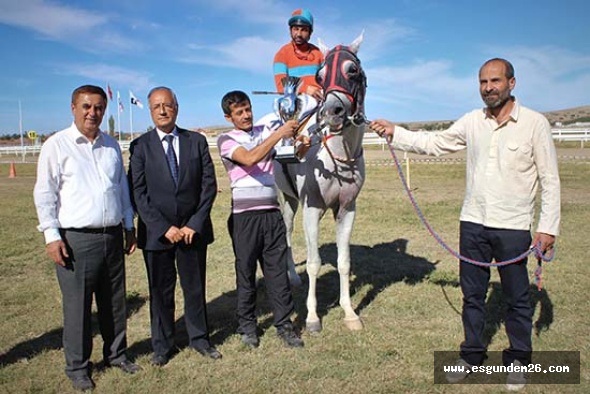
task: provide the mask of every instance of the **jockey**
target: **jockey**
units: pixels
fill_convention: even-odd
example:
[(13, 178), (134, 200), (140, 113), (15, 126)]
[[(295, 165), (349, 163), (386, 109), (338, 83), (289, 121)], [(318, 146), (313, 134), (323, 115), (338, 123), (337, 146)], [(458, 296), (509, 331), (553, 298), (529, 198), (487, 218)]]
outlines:
[(313, 97), (312, 103), (323, 98), (322, 90), (315, 80), (315, 75), (323, 61), (323, 55), (319, 48), (309, 42), (313, 29), (313, 15), (306, 9), (297, 9), (292, 14), (288, 22), (290, 30), (291, 41), (280, 48), (275, 55), (273, 63), (274, 79), (277, 91), (283, 94), (284, 90), (282, 82), (284, 77), (298, 77), (302, 81), (297, 92), (306, 94)]

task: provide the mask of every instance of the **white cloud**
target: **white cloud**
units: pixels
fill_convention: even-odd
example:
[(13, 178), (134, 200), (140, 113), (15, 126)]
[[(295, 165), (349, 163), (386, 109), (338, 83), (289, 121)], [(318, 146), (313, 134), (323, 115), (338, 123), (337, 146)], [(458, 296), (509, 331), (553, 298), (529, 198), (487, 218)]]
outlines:
[(113, 23), (112, 16), (78, 8), (51, 3), (44, 0), (30, 0), (22, 1), (0, 0), (0, 23), (22, 28), (36, 32), (43, 38), (65, 43), (88, 52), (102, 52), (107, 51), (121, 53), (131, 50), (140, 51), (144, 49), (146, 45), (115, 31), (111, 27)]
[(407, 66), (389, 67), (377, 67), (366, 70), (368, 77), (368, 96), (375, 100), (392, 106), (406, 119), (405, 113), (426, 112), (430, 110), (434, 112), (449, 114), (467, 110), (466, 103), (472, 103), (477, 94), (477, 81), (475, 76), (458, 76), (453, 71), (453, 62), (446, 60), (439, 60), (435, 61), (417, 61)]
[(319, 37), (329, 47), (333, 47), (339, 44), (348, 45), (364, 31), (364, 39), (359, 54), (363, 62), (366, 62), (384, 57), (390, 57), (404, 45), (415, 38), (418, 34), (415, 30), (397, 19), (389, 18), (388, 19), (370, 20), (360, 20), (350, 24), (346, 24), (329, 21), (318, 27), (312, 38), (313, 43)]
[[(383, 107), (390, 108), (400, 120), (430, 120), (455, 119), (464, 113), (483, 104), (480, 99), (476, 71), (466, 71), (462, 59), (435, 59), (404, 62), (403, 66), (391, 66), (373, 67), (366, 69), (369, 88), (366, 98), (375, 105), (368, 105), (368, 110)], [(482, 58), (499, 56), (510, 60), (514, 65), (517, 82), (514, 94), (522, 104), (539, 111), (546, 111), (569, 108), (590, 103), (590, 56), (570, 50), (542, 46), (540, 47), (511, 47), (485, 48), (482, 52)]]
[(122, 92), (128, 89), (145, 92), (153, 86), (152, 75), (148, 73), (104, 64), (63, 64), (55, 67), (56, 73), (66, 75), (73, 75), (87, 78), (91, 80), (95, 80), (99, 84), (109, 83), (113, 91), (119, 90)]
[(284, 3), (271, 0), (218, 0), (214, 1), (206, 0), (194, 0), (193, 3), (200, 4), (208, 9), (214, 9), (219, 11), (224, 14), (230, 12), (234, 15), (238, 16), (242, 20), (255, 23), (272, 24), (282, 24), (286, 26), (286, 22), (291, 13), (296, 7), (288, 6)]
[(11, 25), (29, 29), (40, 33), (47, 37), (55, 39), (64, 39), (69, 35), (91, 30), (106, 23), (107, 17), (77, 8), (49, 3), (43, 0), (30, 0), (22, 1), (0, 0), (0, 7), (2, 11), (0, 13), (0, 22)]
[(272, 61), (274, 54), (281, 44), (273, 41), (264, 39), (260, 37), (251, 36), (249, 37), (242, 37), (223, 45), (212, 46), (192, 43), (186, 46), (190, 52), (186, 55), (179, 57), (178, 60), (186, 63), (199, 64), (211, 66), (220, 66), (267, 74), (272, 72)]

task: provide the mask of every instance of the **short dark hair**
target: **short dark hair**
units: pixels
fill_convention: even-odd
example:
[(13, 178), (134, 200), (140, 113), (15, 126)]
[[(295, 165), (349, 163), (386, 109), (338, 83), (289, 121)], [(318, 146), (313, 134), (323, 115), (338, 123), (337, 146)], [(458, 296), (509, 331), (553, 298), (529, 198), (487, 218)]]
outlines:
[(236, 104), (240, 104), (245, 102), (250, 104), (251, 102), (249, 96), (245, 92), (237, 90), (228, 92), (224, 95), (221, 101), (221, 106), (223, 111), (225, 115), (231, 115), (231, 105)]
[(480, 69), (480, 74), (483, 67), (484, 67), (490, 63), (495, 62), (500, 62), (504, 64), (505, 68), (505, 75), (507, 79), (510, 79), (514, 77), (514, 68), (512, 64), (507, 60), (502, 58), (493, 58), (488, 60), (482, 65)]
[(105, 92), (101, 87), (93, 85), (82, 85), (74, 90), (72, 93), (72, 96), (71, 101), (73, 105), (76, 101), (77, 97), (82, 94), (96, 94), (101, 95), (106, 104), (107, 100), (107, 96)]

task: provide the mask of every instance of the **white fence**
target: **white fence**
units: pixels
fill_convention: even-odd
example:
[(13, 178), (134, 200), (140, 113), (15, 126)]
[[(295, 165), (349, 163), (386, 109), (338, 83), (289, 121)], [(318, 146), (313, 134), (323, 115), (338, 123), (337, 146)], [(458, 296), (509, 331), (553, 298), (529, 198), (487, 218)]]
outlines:
[[(585, 143), (590, 143), (590, 129), (553, 129), (552, 132), (553, 139), (558, 142), (571, 141), (576, 142), (580, 142), (580, 147), (583, 148)], [(0, 146), (0, 161), (7, 156), (22, 156), (24, 162), (26, 155), (38, 155), (42, 145), (30, 146), (24, 145), (26, 146)], [(366, 133), (362, 144), (366, 146), (373, 145), (378, 145), (385, 148), (385, 140), (374, 133)], [(207, 139), (210, 148), (216, 148), (216, 137), (208, 137)], [(123, 151), (127, 151), (129, 149), (130, 141), (121, 141), (120, 145)]]
[[(590, 129), (552, 129), (552, 136), (555, 142), (564, 142), (569, 141), (580, 142), (580, 147), (584, 149), (584, 143), (590, 143)], [(365, 133), (363, 141), (363, 145), (378, 145), (384, 147), (386, 146), (385, 140), (374, 133)]]

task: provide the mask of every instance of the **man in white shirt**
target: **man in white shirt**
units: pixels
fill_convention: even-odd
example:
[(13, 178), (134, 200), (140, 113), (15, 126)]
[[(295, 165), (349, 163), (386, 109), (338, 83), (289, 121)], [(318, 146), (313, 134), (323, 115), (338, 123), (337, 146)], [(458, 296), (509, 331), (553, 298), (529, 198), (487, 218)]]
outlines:
[[(378, 133), (391, 140), (393, 148), (436, 156), (467, 149), (466, 191), (460, 218), (460, 255), (479, 262), (505, 261), (521, 255), (532, 246), (539, 246), (542, 253), (552, 249), (559, 231), (560, 215), (560, 185), (556, 154), (549, 123), (543, 115), (520, 105), (511, 93), (516, 83), (513, 66), (505, 59), (494, 58), (485, 62), (479, 72), (480, 94), (487, 107), (466, 114), (446, 130), (438, 132), (411, 132), (384, 120), (373, 121), (369, 126)], [(508, 304), (505, 326), (510, 345), (503, 353), (503, 363), (508, 366), (515, 361), (527, 366), (531, 361), (532, 344), (531, 338), (533, 310), (529, 301), (529, 282), (525, 258), (518, 262), (499, 267), (502, 288)], [(460, 363), (467, 367), (482, 364), (488, 344), (484, 342), (485, 301), (490, 275), (490, 268), (460, 261), (460, 282), (463, 295), (463, 322), (465, 339), (461, 345)], [(536, 191), (541, 185), (541, 207), (536, 231), (531, 241), (530, 231), (534, 220)], [(512, 382), (509, 374), (508, 389), (521, 389), (527, 381), (523, 379)], [(458, 381), (466, 377), (468, 373), (447, 375), (447, 381)]]
[(71, 108), (74, 120), (72, 125), (50, 137), (44, 144), (39, 157), (34, 196), (39, 222), (38, 230), (44, 232), (47, 254), (54, 261), (62, 296), (64, 323), (63, 344), (66, 362), (66, 374), (71, 380), (74, 388), (83, 391), (94, 388), (89, 361), (92, 351), (91, 306), (93, 294), (96, 298), (100, 331), (104, 342), (103, 353), (105, 365), (117, 367), (129, 374), (137, 373), (141, 368), (127, 359), (125, 281), (124, 253), (133, 253), (136, 247), (135, 230), (133, 226), (133, 213), (126, 174), (119, 145), (112, 137), (99, 130), (107, 105), (107, 95), (101, 87), (85, 85), (73, 90)]

